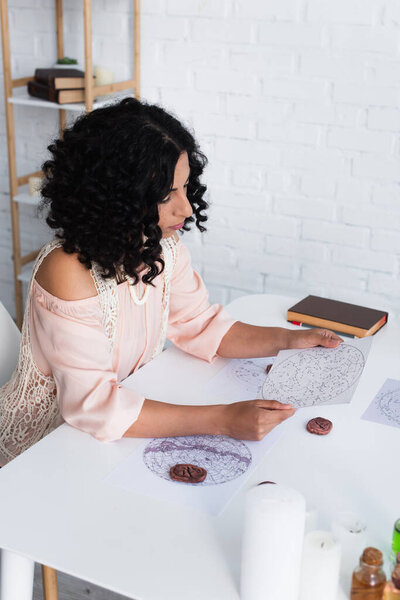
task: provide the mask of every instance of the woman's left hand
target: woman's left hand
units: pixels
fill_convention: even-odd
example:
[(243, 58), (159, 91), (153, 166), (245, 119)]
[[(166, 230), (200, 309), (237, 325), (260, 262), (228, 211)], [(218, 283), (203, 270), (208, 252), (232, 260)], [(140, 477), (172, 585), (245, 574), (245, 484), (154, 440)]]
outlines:
[(329, 348), (336, 348), (344, 341), (335, 333), (326, 329), (316, 329), (312, 329), (296, 331), (290, 330), (288, 349), (300, 349), (309, 348), (317, 346), (321, 346)]

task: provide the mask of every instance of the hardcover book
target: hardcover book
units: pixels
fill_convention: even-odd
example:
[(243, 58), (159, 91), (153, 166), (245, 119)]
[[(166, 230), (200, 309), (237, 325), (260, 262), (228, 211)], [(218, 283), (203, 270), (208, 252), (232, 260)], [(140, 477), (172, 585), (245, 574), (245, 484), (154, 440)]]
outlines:
[(83, 102), (85, 99), (84, 89), (72, 89), (60, 90), (56, 89), (51, 86), (40, 83), (36, 81), (28, 81), (28, 93), (33, 96), (42, 99), (47, 100), (61, 104), (79, 102)]
[(384, 326), (388, 319), (388, 314), (387, 312), (329, 299), (317, 296), (309, 295), (298, 303), (288, 309), (287, 320), (298, 325), (304, 324), (319, 327), (327, 328), (338, 332), (357, 337), (363, 337), (372, 335), (382, 327)]
[(40, 68), (35, 70), (35, 81), (42, 84), (47, 85), (55, 89), (77, 89), (84, 88), (84, 72), (78, 69), (70, 68), (72, 69), (67, 69), (47, 68), (49, 69)]

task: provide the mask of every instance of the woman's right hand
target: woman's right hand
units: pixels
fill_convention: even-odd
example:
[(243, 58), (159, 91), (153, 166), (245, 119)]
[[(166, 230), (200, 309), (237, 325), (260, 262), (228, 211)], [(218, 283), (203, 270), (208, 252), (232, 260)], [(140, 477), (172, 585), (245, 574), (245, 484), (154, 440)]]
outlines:
[(237, 439), (255, 441), (259, 441), (277, 425), (293, 415), (296, 410), (289, 404), (283, 404), (277, 401), (256, 399), (258, 400), (245, 401), (237, 402), (224, 406), (224, 414), (222, 427), (223, 433)]

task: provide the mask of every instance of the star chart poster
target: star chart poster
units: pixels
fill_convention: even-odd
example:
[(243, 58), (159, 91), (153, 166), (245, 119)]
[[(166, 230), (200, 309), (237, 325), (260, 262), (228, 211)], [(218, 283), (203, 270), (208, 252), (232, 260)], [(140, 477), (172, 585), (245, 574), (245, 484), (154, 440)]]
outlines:
[[(264, 457), (266, 453), (280, 437), (281, 431), (279, 427), (268, 434), (262, 441), (256, 442), (241, 441), (225, 436), (216, 436), (206, 435), (149, 439), (139, 446), (104, 479), (109, 484), (175, 504), (180, 504), (213, 515), (219, 514)], [(170, 480), (169, 469), (177, 464), (193, 464), (207, 469), (207, 477), (202, 483), (190, 484)]]
[(363, 419), (390, 426), (400, 428), (400, 381), (392, 379), (387, 379), (361, 418)]
[(262, 390), (262, 398), (267, 399), (273, 399), (285, 403), (290, 403), (294, 408), (299, 408), (311, 406), (349, 403), (353, 396), (365, 366), (372, 341), (371, 337), (352, 340), (347, 340), (336, 348), (317, 347), (303, 350), (284, 350), (279, 353), (269, 374), (265, 379)]

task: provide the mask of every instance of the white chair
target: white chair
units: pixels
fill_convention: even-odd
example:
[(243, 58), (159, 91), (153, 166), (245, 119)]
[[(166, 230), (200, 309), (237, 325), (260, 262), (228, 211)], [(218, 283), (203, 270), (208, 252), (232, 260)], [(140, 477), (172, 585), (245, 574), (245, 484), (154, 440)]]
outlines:
[(19, 352), (20, 336), (20, 332), (9, 314), (2, 303), (0, 301), (0, 387), (4, 385), (10, 378), (16, 366)]
[[(27, 597), (27, 591), (32, 589), (34, 573), (34, 562), (27, 558), (8, 552), (1, 552), (1, 561), (0, 592), (0, 600), (6, 599), (17, 600)], [(0, 388), (10, 379), (18, 360), (20, 340), (20, 332), (2, 303), (0, 301)], [(45, 600), (58, 600), (57, 579), (56, 571), (49, 567), (42, 565), (43, 592)]]

